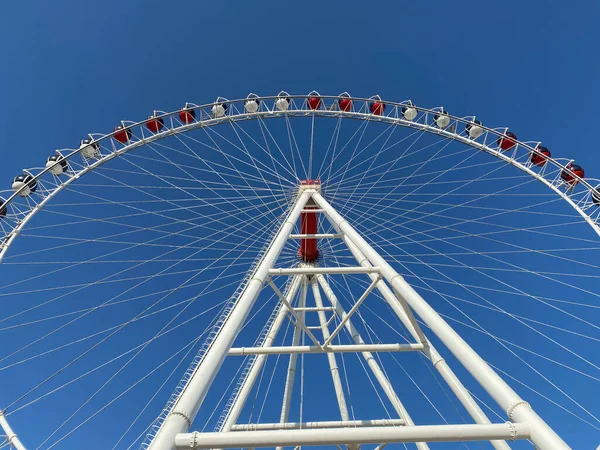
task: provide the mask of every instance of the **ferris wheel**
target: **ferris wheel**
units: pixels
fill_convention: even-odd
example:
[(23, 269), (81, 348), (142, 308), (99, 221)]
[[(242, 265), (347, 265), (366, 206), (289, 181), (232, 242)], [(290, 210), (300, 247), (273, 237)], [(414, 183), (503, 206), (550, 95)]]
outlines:
[(0, 196), (0, 256), (3, 284), (0, 313), (0, 448), (197, 449), (323, 446), (348, 450), (396, 448), (438, 449), (472, 448), (556, 450), (597, 446), (600, 441), (600, 337), (599, 328), (600, 181), (587, 176), (580, 164), (538, 141), (520, 140), (512, 129), (492, 128), (478, 117), (453, 115), (443, 107), (425, 108), (412, 103), (341, 95), (292, 95), (282, 91), (278, 95), (230, 100), (220, 97), (208, 104), (187, 103), (174, 112), (155, 111), (141, 122), (121, 121), (110, 134), (90, 133), (75, 148), (58, 150), (40, 167), (24, 169)]

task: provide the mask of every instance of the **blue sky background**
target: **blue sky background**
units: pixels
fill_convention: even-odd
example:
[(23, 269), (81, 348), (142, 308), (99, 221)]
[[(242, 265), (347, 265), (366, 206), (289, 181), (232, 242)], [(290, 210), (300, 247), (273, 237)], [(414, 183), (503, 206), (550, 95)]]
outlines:
[[(574, 158), (593, 177), (600, 177), (597, 153), (596, 123), (598, 119), (600, 62), (595, 53), (600, 34), (596, 21), (600, 14), (600, 5), (594, 2), (393, 2), (324, 1), (205, 2), (193, 1), (163, 2), (148, 0), (141, 2), (30, 1), (6, 3), (0, 15), (0, 38), (4, 44), (0, 80), (0, 151), (4, 162), (0, 167), (0, 179), (6, 188), (23, 167), (40, 166), (56, 148), (74, 147), (87, 132), (109, 132), (120, 119), (140, 120), (156, 109), (175, 110), (187, 101), (205, 104), (220, 95), (231, 99), (244, 97), (250, 92), (271, 96), (283, 90), (301, 95), (315, 89), (323, 94), (335, 95), (343, 91), (366, 97), (375, 94), (398, 101), (408, 99), (429, 107), (441, 105), (456, 116), (477, 115), (488, 126), (510, 126), (522, 140), (542, 141), (556, 156)], [(587, 436), (584, 443), (599, 441)]]

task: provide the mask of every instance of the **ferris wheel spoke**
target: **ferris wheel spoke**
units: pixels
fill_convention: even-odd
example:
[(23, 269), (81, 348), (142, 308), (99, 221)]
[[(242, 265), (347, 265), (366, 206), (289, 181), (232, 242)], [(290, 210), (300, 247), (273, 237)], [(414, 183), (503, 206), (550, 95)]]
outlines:
[[(242, 176), (235, 168), (230, 165), (229, 166), (215, 160), (207, 160), (199, 156), (190, 146), (179, 137), (177, 139), (190, 153), (185, 152), (163, 143), (155, 143), (151, 149), (166, 162), (175, 167), (187, 175), (198, 180), (197, 182), (202, 188), (212, 192), (218, 196), (218, 192), (212, 185), (218, 184), (233, 191), (235, 186), (248, 186), (248, 182), (252, 181), (260, 183), (260, 178), (252, 173), (248, 173)], [(165, 154), (156, 147), (184, 156), (192, 157), (194, 160), (201, 161), (204, 167), (195, 167), (190, 165), (182, 166), (182, 164), (171, 161)], [(219, 182), (205, 183), (204, 179), (199, 180), (189, 174), (189, 170), (199, 171), (208, 175), (215, 176)], [(205, 144), (195, 139), (191, 139), (191, 143), (198, 144)], [(216, 153), (219, 149), (213, 149)], [(262, 183), (259, 186), (264, 187)], [(274, 184), (272, 181), (268, 183)]]
[[(155, 278), (159, 274), (163, 273), (180, 264), (188, 258), (193, 257), (202, 250), (199, 250), (186, 257), (181, 259), (149, 277), (145, 278), (141, 281), (133, 286), (124, 290), (120, 293), (105, 301), (90, 311), (85, 312), (73, 319), (23, 346), (4, 357), (0, 361), (3, 361), (28, 348), (44, 339), (69, 326), (97, 310), (99, 306), (102, 306), (112, 302), (140, 286)], [(27, 312), (39, 307), (53, 302), (65, 296), (85, 289), (85, 286), (52, 299), (47, 301), (42, 304), (31, 307), (27, 310), (22, 312)], [(211, 267), (214, 263), (220, 261), (217, 259), (206, 267), (194, 273), (188, 281), (196, 277)], [(101, 282), (111, 278), (116, 275), (114, 274), (102, 279)], [(117, 275), (132, 269), (127, 268), (118, 272)], [(138, 267), (147, 263), (147, 261), (133, 266)], [(118, 329), (106, 338), (107, 339), (122, 328)], [(235, 245), (228, 253), (236, 250)], [(156, 301), (150, 308), (155, 307)], [(160, 255), (151, 259), (155, 259), (160, 257)], [(267, 231), (263, 231), (265, 234)]]
[[(211, 135), (212, 129), (205, 129), (206, 134), (211, 140), (222, 155), (231, 163), (230, 157), (225, 151), (224, 152)], [(234, 167), (238, 175), (244, 180), (245, 180), (248, 187), (251, 187), (247, 177), (243, 174), (241, 172), (237, 167), (232, 164), (232, 167)], [(257, 170), (261, 180), (264, 184), (265, 180), (263, 174), (259, 171), (256, 165), (252, 159), (251, 160), (254, 164), (254, 166)], [(225, 141), (232, 146), (239, 148), (239, 147), (228, 140)], [(279, 196), (274, 196), (280, 207), (282, 206), (279, 202), (280, 198)], [(275, 217), (270, 209), (266, 209), (270, 214), (271, 212), (271, 216)], [(233, 188), (236, 193), (241, 194), (237, 189)], [(218, 132), (214, 132), (221, 137)]]
[[(72, 265), (52, 270), (42, 274), (29, 277), (6, 285), (5, 288), (37, 279), (44, 276), (48, 276), (72, 267), (88, 263), (91, 261), (95, 261), (127, 251), (147, 244), (147, 242), (143, 243), (138, 242), (116, 250), (110, 251), (94, 257), (86, 261), (81, 261)], [(233, 228), (227, 233), (218, 238), (210, 239), (209, 244), (203, 247), (193, 247), (196, 244), (206, 238), (202, 237), (195, 237), (194, 240), (183, 245), (176, 246), (171, 250), (166, 253), (162, 254), (163, 257), (181, 249), (190, 248), (194, 248), (198, 250), (204, 250), (208, 248), (216, 248), (216, 244), (227, 240), (227, 238), (235, 234), (238, 231)], [(168, 234), (171, 236), (181, 235), (182, 229)], [(144, 264), (160, 258), (160, 256), (148, 260), (144, 260)], [(165, 237), (160, 236), (148, 242), (155, 242)], [(254, 234), (248, 233), (248, 237), (253, 237), (261, 230), (257, 230)], [(114, 274), (118, 276), (121, 272)], [(245, 244), (240, 243), (241, 247)], [(104, 279), (98, 281), (105, 281)], [(193, 227), (199, 227), (198, 225)], [(64, 246), (60, 246), (62, 249)]]
[[(396, 219), (405, 218), (408, 213), (413, 213), (424, 206), (430, 204), (443, 197), (448, 195), (461, 188), (461, 185), (449, 191), (441, 194), (440, 194), (432, 199), (423, 202), (418, 205), (399, 215)], [(468, 200), (457, 205), (446, 207), (439, 211), (427, 213), (423, 216), (419, 217), (420, 221), (422, 219), (449, 211), (463, 205), (467, 205), (480, 200), (483, 198), (489, 198), (495, 194), (486, 194), (478, 198)], [(385, 196), (367, 209), (363, 211), (358, 220), (363, 220), (368, 217), (368, 213), (381, 204), (381, 201), (385, 198)], [(500, 190), (500, 192), (505, 192), (520, 187), (524, 186), (532, 182), (532, 180), (527, 180), (510, 187)], [(395, 219), (391, 218), (383, 221), (377, 226), (380, 228), (388, 225)], [(471, 184), (476, 180), (473, 180), (465, 184)], [(399, 199), (394, 202), (400, 202), (403, 199)], [(499, 167), (493, 171), (500, 169)]]
[[(81, 343), (103, 335), (117, 329), (125, 324), (127, 322), (122, 322), (118, 324), (87, 335), (49, 349), (23, 359), (9, 364), (0, 368), (0, 371), (7, 370), (22, 364), (27, 363), (35, 359), (43, 357)], [(169, 310), (186, 304), (193, 300), (194, 296), (185, 300), (162, 308), (154, 311), (149, 312), (132, 321), (131, 323), (137, 322)], [(228, 300), (224, 300), (212, 306), (209, 306), (202, 314), (193, 316), (195, 320), (202, 315), (212, 311), (217, 308), (223, 306)], [(225, 288), (233, 286), (237, 281), (224, 285)], [(207, 293), (212, 293), (220, 290), (215, 288), (214, 290), (207, 291)], [(139, 348), (138, 345), (135, 349)], [(173, 290), (169, 290), (171, 293)]]
[(325, 153), (322, 158), (320, 166), (316, 176), (317, 179), (322, 179), (323, 173), (324, 175), (324, 170), (328, 170), (327, 179), (330, 179), (331, 163), (327, 169), (325, 169), (325, 165), (331, 150), (331, 159), (333, 160), (335, 157), (335, 152), (337, 148), (337, 144), (339, 139), (340, 131), (342, 123), (342, 119), (341, 117), (337, 119), (334, 129), (331, 134)]
[[(443, 315), (445, 317), (462, 325), (484, 334), (498, 342), (502, 346), (514, 356), (520, 360), (538, 375), (542, 376), (540, 372), (527, 362), (520, 357), (513, 351), (508, 348), (506, 345), (520, 349), (526, 352), (565, 368), (581, 375), (592, 379), (596, 381), (600, 381), (600, 379), (589, 374), (562, 363), (552, 358), (543, 355), (539, 353), (516, 344), (508, 340), (497, 337), (485, 329), (470, 316), (461, 309), (460, 313), (468, 319), (474, 325), (470, 325), (451, 316)], [(563, 394), (577, 406), (585, 412), (591, 415), (594, 419), (599, 420), (594, 416), (584, 407), (565, 393), (562, 389), (544, 377), (543, 378), (549, 383), (562, 394)], [(436, 290), (427, 283), (422, 280), (429, 288), (429, 291), (435, 293), (448, 301), (446, 297), (451, 297)], [(391, 325), (382, 317), (378, 316), (381, 321), (391, 329), (395, 331), (395, 328)], [(577, 417), (584, 421), (586, 420), (578, 416)], [(364, 282), (360, 283), (364, 286)]]
[[(48, 321), (56, 320), (94, 310), (122, 305), (124, 303), (143, 300), (147, 299), (158, 294), (171, 293), (177, 290), (181, 290), (181, 286), (153, 292), (149, 294), (139, 295), (109, 303), (98, 307), (91, 307), (67, 312), (62, 314), (47, 316), (42, 318), (5, 326), (0, 329), (2, 331), (33, 325)], [(222, 281), (226, 282), (228, 278), (234, 278), (234, 280), (222, 286), (229, 287), (239, 281), (239, 277), (246, 272), (241, 270), (240, 272), (228, 273), (222, 276)], [(203, 280), (184, 286), (187, 288), (197, 288), (204, 284), (212, 282), (210, 280)], [(228, 266), (216, 266), (212, 269), (220, 269), (240, 266), (241, 267), (247, 267), (247, 262), (241, 262)], [(194, 273), (195, 270), (179, 271), (174, 274), (176, 275)], [(137, 277), (126, 280), (129, 281), (149, 278), (149, 277)], [(172, 305), (165, 308), (168, 309), (173, 307)], [(180, 302), (182, 303), (187, 301), (187, 299)], [(5, 368), (0, 368), (1, 371)], [(216, 292), (211, 290), (210, 292)]]
[[(244, 166), (248, 169), (255, 169), (258, 175), (252, 175), (258, 182), (261, 178), (265, 183), (264, 174), (275, 177), (278, 182), (284, 181), (288, 183), (291, 181), (281, 177), (281, 176), (275, 169), (271, 169), (269, 165), (260, 162), (247, 151), (243, 142), (238, 145), (226, 137), (217, 130), (213, 128), (203, 128), (204, 134), (211, 141), (213, 145), (208, 144), (209, 148), (217, 152), (226, 159), (230, 166), (231, 170), (237, 172), (241, 179), (246, 180), (247, 174), (242, 175), (237, 167), (234, 163), (238, 163)], [(231, 152), (224, 152), (215, 139), (215, 136), (226, 142), (231, 150), (239, 150), (240, 154), (248, 158), (248, 161), (237, 156)], [(202, 143), (191, 135), (183, 135), (183, 137), (197, 143)], [(275, 180), (270, 182), (274, 184)]]
[[(600, 419), (595, 416), (587, 409), (573, 398), (557, 385), (526, 361), (520, 356), (506, 345), (494, 336), (490, 334), (478, 325), (477, 327), (470, 326), (467, 324), (460, 323), (470, 328), (478, 328), (478, 331), (493, 339), (497, 342), (511, 354), (514, 356), (545, 381), (580, 409), (586, 413), (598, 423), (600, 423)], [(577, 415), (576, 417), (597, 429), (600, 429), (599, 427)], [(536, 354), (536, 356), (543, 357), (540, 355)], [(467, 316), (471, 321), (471, 318)], [(454, 321), (458, 321), (455, 318)], [(515, 378), (510, 377), (516, 380)]]
[[(265, 178), (262, 172), (258, 168), (257, 164), (268, 169), (270, 172), (270, 167), (251, 155), (251, 153), (247, 147), (238, 130), (234, 125), (234, 122), (230, 122), (231, 128), (236, 136), (243, 150), (243, 153), (249, 157), (259, 173), (262, 180), (272, 197), (276, 199), (280, 208), (285, 209), (285, 198), (282, 202), (280, 196), (275, 193), (270, 185)], [(279, 185), (280, 192), (286, 192), (282, 182), (286, 181), (291, 186), (293, 182), (290, 180), (284, 179), (278, 171), (277, 166), (273, 163), (273, 173), (276, 177)], [(271, 160), (273, 159), (271, 155)]]
[(239, 134), (238, 129), (234, 127), (232, 122), (232, 129), (239, 141), (239, 145), (226, 137), (213, 128), (204, 128), (205, 135), (209, 138), (216, 148), (238, 172), (238, 173), (247, 183), (247, 174), (242, 175), (237, 168), (232, 162), (232, 158), (236, 163), (243, 160), (238, 159), (223, 150), (216, 141), (213, 135), (219, 138), (228, 144), (228, 148), (238, 149), (242, 155), (246, 156), (250, 162), (244, 162), (244, 164), (255, 169), (257, 174), (257, 182), (267, 183), (265, 175), (277, 178), (275, 181), (269, 181), (270, 184), (278, 183), (282, 188), (282, 182), (291, 185), (293, 181), (283, 177), (279, 173), (276, 168), (277, 166), (273, 163), (273, 169), (268, 165), (255, 158), (248, 149), (244, 141)]
[[(340, 178), (339, 184), (343, 183), (345, 177), (348, 171), (352, 166), (352, 162), (361, 154), (375, 144), (379, 139), (384, 137), (390, 130), (394, 130), (392, 126), (388, 126), (375, 137), (364, 145), (363, 144), (363, 140), (367, 131), (369, 128), (369, 123), (368, 121), (357, 136), (356, 143), (352, 146), (352, 152), (348, 160), (337, 170), (332, 173), (331, 177), (328, 181), (332, 184), (334, 184), (337, 177)], [(343, 151), (350, 146), (351, 139), (338, 152), (338, 158), (342, 155)]]
[[(483, 254), (479, 252), (473, 251), (466, 247), (460, 245), (453, 241), (447, 239), (437, 238), (444, 242), (463, 251), (478, 255), (521, 272), (525, 272), (568, 287), (572, 289), (576, 289), (591, 295), (598, 297), (600, 295), (588, 290), (582, 288), (574, 284), (567, 283), (544, 273), (538, 270), (534, 271), (500, 259), (488, 254)], [(599, 268), (598, 266), (586, 263), (582, 263), (579, 261), (538, 250), (533, 249), (528, 249), (530, 253), (534, 252), (573, 263), (580, 264), (594, 268)], [(522, 250), (526, 250), (525, 247), (503, 241), (494, 240), (484, 236), (476, 236), (484, 239)], [(440, 252), (427, 245), (421, 241), (414, 240), (409, 237), (406, 238), (411, 242), (420, 245), (431, 251), (435, 254), (442, 256)], [(465, 264), (447, 254), (443, 254), (445, 258), (467, 268)], [(486, 276), (503, 285), (515, 289), (512, 285), (508, 284), (497, 279), (486, 273)], [(388, 241), (388, 244), (397, 249), (399, 249), (398, 245)], [(425, 232), (419, 232), (426, 235), (428, 238), (433, 239), (432, 236)], [(467, 266), (475, 269), (477, 267)], [(590, 275), (594, 278), (598, 276)], [(582, 320), (580, 317), (578, 320)]]
[[(153, 175), (157, 178), (162, 181), (184, 192), (189, 194), (185, 189), (175, 184), (165, 180), (161, 177), (154, 174)], [(220, 194), (212, 188), (207, 188), (212, 192), (222, 199), (222, 195)], [(134, 166), (139, 167), (138, 165), (126, 159), (124, 160), (130, 163), (134, 165)], [(191, 193), (190, 195), (199, 201), (201, 200)], [(153, 173), (145, 169), (141, 169), (150, 174)], [(220, 175), (219, 176), (225, 183), (225, 178)], [(228, 211), (221, 208), (216, 208), (222, 211)], [(183, 172), (189, 175), (188, 171), (183, 170)], [(195, 181), (202, 185), (202, 182), (198, 180)], [(249, 219), (252, 216), (246, 215)], [(219, 173), (216, 170), (215, 173)], [(181, 168), (176, 165), (176, 167)]]
[[(359, 172), (347, 178), (343, 181), (338, 181), (331, 184), (337, 186), (341, 189), (356, 185), (358, 179), (364, 177), (365, 183), (361, 185), (363, 189), (368, 189), (371, 182), (367, 184), (366, 180), (378, 177), (380, 173), (389, 174), (420, 166), (422, 162), (418, 162), (397, 166), (397, 163), (408, 157), (413, 156), (431, 148), (438, 147), (442, 142), (445, 148), (452, 144), (445, 139), (443, 139), (430, 144), (425, 144), (419, 147), (411, 153), (407, 153), (422, 135), (421, 133), (415, 132), (411, 136), (402, 139), (384, 149), (383, 152), (387, 151), (394, 148), (398, 145), (403, 144), (410, 137), (417, 136), (417, 140), (415, 140), (410, 144), (409, 148), (396, 157), (371, 168), (370, 174), (364, 175), (363, 171), (357, 171)], [(452, 153), (446, 153), (440, 156), (435, 157), (432, 161), (441, 161), (454, 158), (462, 154), (473, 155), (471, 148), (466, 148)], [(436, 170), (419, 176), (427, 176), (436, 174), (444, 171), (446, 169), (436, 169)], [(498, 162), (492, 160), (484, 163), (480, 163), (477, 165), (490, 165)], [(368, 161), (374, 158), (371, 156), (366, 158)], [(460, 170), (464, 170), (464, 166), (460, 166)]]
[[(288, 117), (285, 115), (285, 121), (289, 144), (290, 152), (294, 166), (294, 172), (298, 174), (303, 173), (305, 179), (309, 176), (306, 168), (302, 157), (302, 153), (299, 148), (296, 139), (292, 126)], [(302, 169), (302, 172), (299, 172), (299, 168), (296, 164), (296, 155), (300, 165)]]
[(287, 166), (286, 170), (292, 177), (292, 179), (298, 179), (298, 173), (296, 167), (294, 153), (290, 153), (288, 158), (279, 143), (279, 141), (273, 134), (267, 124), (261, 117), (257, 118), (264, 144), (268, 154), (272, 154), (270, 150), (269, 141), (273, 144), (278, 151), (278, 156), (280, 155), (283, 159)]
[[(500, 170), (504, 166), (500, 166), (480, 176), (479, 177), (471, 180), (439, 195), (425, 202), (423, 202), (418, 206), (412, 209), (413, 210), (419, 209), (452, 193), (463, 188), (467, 185), (469, 185), (496, 171)], [(405, 198), (430, 185), (445, 174), (460, 166), (461, 162), (459, 162), (449, 168), (445, 169), (432, 178), (428, 180), (411, 191), (405, 194), (396, 201), (400, 201)], [(396, 191), (401, 184), (392, 189), (387, 193), (378, 201), (363, 212), (361, 217), (363, 217), (372, 212), (374, 208), (378, 207), (387, 196)], [(420, 165), (411, 173), (414, 175), (422, 168), (426, 166), (428, 162), (432, 162), (429, 159), (427, 162)], [(472, 155), (466, 158), (468, 160), (475, 157), (475, 152)], [(524, 183), (531, 182), (529, 180)]]
[[(134, 317), (102, 339), (84, 352), (73, 359), (63, 367), (46, 378), (35, 387), (31, 389), (10, 404), (7, 409), (10, 408), (22, 400), (34, 391), (45, 384), (66, 369), (97, 348), (103, 343), (130, 324), (133, 320), (138, 318), (143, 314), (149, 311), (165, 299), (169, 294), (161, 297), (148, 307), (144, 309), (141, 313), (136, 314)], [(185, 280), (180, 286), (184, 286), (206, 270), (206, 268), (197, 272), (193, 275)], [(61, 329), (79, 319), (84, 315), (90, 314), (87, 312), (70, 321), (58, 328)], [(117, 299), (134, 288), (129, 288), (116, 296)], [(214, 278), (204, 289), (207, 289), (218, 278)], [(105, 304), (116, 299), (112, 298), (102, 303)], [(135, 288), (141, 285), (140, 282), (133, 287)], [(202, 292), (196, 296), (196, 300), (202, 293)], [(40, 339), (47, 337), (47, 334)], [(172, 267), (180, 262), (170, 266)], [(54, 334), (56, 330), (50, 333)], [(186, 309), (190, 305), (186, 305)], [(170, 320), (169, 324), (173, 322)], [(31, 342), (28, 346), (32, 345)], [(161, 331), (164, 331), (164, 327)], [(33, 342), (39, 341), (39, 339)]]
[[(260, 138), (257, 139), (236, 122), (232, 122), (230, 123), (233, 128), (235, 133), (239, 137), (240, 142), (244, 142), (242, 135), (246, 138), (265, 154), (279, 182), (282, 191), (284, 182), (294, 183), (296, 179), (296, 174), (292, 171), (293, 169), (287, 158), (277, 145), (276, 146), (280, 153), (276, 156), (282, 156), (283, 162), (271, 152), (271, 148), (264, 132), (264, 124), (262, 119), (258, 118), (257, 121), (260, 131)], [(285, 174), (287, 175), (280, 174), (280, 170)], [(267, 163), (265, 167), (270, 167)], [(264, 145), (260, 143), (261, 140), (264, 144)]]
[[(489, 215), (482, 216), (476, 219), (464, 219), (438, 213), (429, 214), (417, 212), (425, 217), (439, 217), (457, 222), (446, 225), (440, 225), (418, 217), (411, 218), (405, 223), (418, 222), (432, 226), (426, 232), (431, 232), (443, 229), (448, 229), (462, 234), (459, 236), (452, 236), (445, 239), (459, 239), (462, 237), (481, 237), (508, 233), (518, 231), (525, 231), (546, 236), (578, 240), (582, 238), (565, 234), (560, 234), (543, 231), (543, 229), (579, 224), (583, 221), (580, 220), (542, 225), (533, 225), (529, 227), (514, 227), (495, 223), (487, 222), (483, 220), (511, 213), (537, 214), (537, 211), (527, 211), (533, 206), (527, 206), (517, 209), (495, 208), (484, 208), (482, 209), (497, 211)], [(454, 228), (467, 223), (472, 223), (484, 225), (486, 229), (493, 228), (500, 228), (500, 230), (489, 231), (480, 233), (465, 232)], [(409, 232), (398, 236), (395, 240), (398, 240), (422, 234), (422, 231), (414, 231), (409, 228)], [(400, 208), (396, 206), (386, 206), (386, 209), (403, 213), (407, 212), (412, 212), (412, 209)], [(416, 240), (414, 242), (430, 242), (438, 240), (438, 238), (426, 238), (428, 239)], [(544, 203), (547, 204), (557, 202), (556, 198)], [(391, 227), (383, 227), (379, 227), (387, 231), (391, 231)], [(463, 205), (467, 207), (475, 209), (481, 209), (475, 206)], [(455, 207), (452, 205), (444, 204), (440, 204), (440, 206)], [(521, 250), (532, 250), (521, 246)], [(503, 241), (496, 241), (496, 242), (511, 245)], [(597, 267), (587, 263), (581, 264)], [(570, 216), (556, 215), (560, 217), (568, 217)], [(394, 242), (393, 237), (388, 241)]]
[[(594, 368), (600, 370), (598, 366), (576, 352), (543, 333), (535, 327), (526, 323), (501, 307), (495, 304), (476, 292), (468, 288), (463, 286), (466, 291), (483, 301), (503, 314), (505, 314), (530, 330), (572, 355)], [(582, 322), (595, 328), (600, 329), (599, 327), (584, 319), (566, 311), (563, 309), (548, 303), (532, 295), (528, 297), (541, 303), (570, 317)], [(482, 271), (450, 258), (462, 267), (469, 268), (475, 272), (494, 281), (499, 284), (517, 291), (523, 292), (519, 289)], [(449, 279), (451, 278), (422, 260), (417, 260), (431, 269), (443, 277)], [(459, 310), (460, 314), (464, 314), (463, 310)], [(408, 269), (413, 275), (415, 273)]]

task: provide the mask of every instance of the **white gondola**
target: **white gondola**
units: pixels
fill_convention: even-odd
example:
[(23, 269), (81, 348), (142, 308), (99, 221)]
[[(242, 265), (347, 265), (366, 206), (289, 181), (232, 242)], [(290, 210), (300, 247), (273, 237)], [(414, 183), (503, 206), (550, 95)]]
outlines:
[(283, 91), (279, 93), (275, 103), (276, 106), (279, 111), (287, 111), (290, 105), (290, 99), (289, 94)]
[(245, 107), (246, 112), (252, 114), (258, 112), (260, 107), (260, 101), (258, 97), (254, 94), (250, 94), (247, 98), (244, 104), (244, 109)]
[(214, 105), (212, 106), (211, 110), (214, 118), (218, 118), (222, 117), (226, 114), (227, 110), (227, 105), (223, 102), (224, 98), (223, 100), (220, 96), (216, 101)]
[(447, 128), (450, 124), (450, 117), (449, 117), (447, 112), (444, 108), (440, 108), (440, 111), (434, 115), (434, 121), (437, 127), (441, 129), (443, 129)]
[(407, 105), (402, 108), (402, 113), (405, 120), (412, 121), (416, 118), (418, 113), (416, 108), (415, 108), (413, 103), (409, 100), (407, 103)]
[(86, 138), (81, 141), (80, 145), (80, 149), (81, 153), (84, 157), (88, 159), (93, 158), (97, 158), (100, 154), (100, 147), (98, 143), (94, 142), (92, 138)]
[(31, 174), (25, 173), (14, 178), (12, 185), (12, 189), (16, 192), (22, 197), (26, 197), (37, 190), (37, 182)]
[(68, 171), (68, 164), (66, 160), (63, 155), (57, 154), (48, 156), (45, 167), (48, 168), (53, 175), (58, 176), (63, 174)]
[(466, 125), (465, 130), (467, 133), (470, 139), (476, 139), (482, 135), (484, 130), (481, 126), (482, 125), (480, 121), (475, 118), (472, 119), (471, 123), (470, 123)]

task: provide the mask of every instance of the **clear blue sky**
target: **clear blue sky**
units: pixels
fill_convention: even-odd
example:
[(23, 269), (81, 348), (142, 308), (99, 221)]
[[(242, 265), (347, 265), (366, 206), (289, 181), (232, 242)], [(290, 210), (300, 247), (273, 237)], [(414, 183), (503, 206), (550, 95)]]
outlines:
[[(344, 91), (363, 98), (375, 94), (398, 101), (409, 99), (429, 107), (442, 105), (457, 116), (476, 115), (491, 126), (511, 126), (522, 140), (543, 141), (556, 156), (573, 158), (586, 169), (588, 176), (600, 178), (596, 133), (600, 101), (600, 61), (598, 54), (600, 5), (596, 2), (518, 1), (488, 2), (408, 1), (262, 1), (176, 1), (102, 2), (33, 0), (29, 2), (6, 2), (0, 14), (0, 40), (4, 43), (0, 73), (0, 185), (6, 189), (23, 167), (41, 166), (56, 148), (74, 147), (87, 132), (109, 132), (120, 119), (140, 120), (156, 109), (172, 111), (186, 102), (207, 103), (219, 97), (242, 98), (250, 92), (272, 96), (283, 90), (299, 95), (314, 90), (332, 96)], [(597, 435), (581, 437), (582, 449), (600, 441)]]

